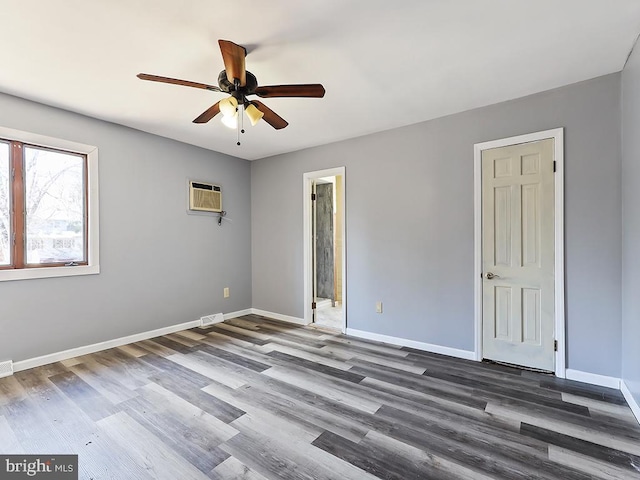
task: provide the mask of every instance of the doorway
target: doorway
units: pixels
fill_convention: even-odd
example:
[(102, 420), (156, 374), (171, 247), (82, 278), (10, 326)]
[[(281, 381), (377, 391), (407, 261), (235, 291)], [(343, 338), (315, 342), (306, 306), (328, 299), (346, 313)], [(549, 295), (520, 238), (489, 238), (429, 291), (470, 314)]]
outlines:
[(305, 266), (304, 270), (305, 308), (305, 323), (318, 327), (342, 332), (346, 332), (346, 284), (345, 231), (345, 182), (344, 167), (304, 173), (304, 244)]
[(479, 144), (475, 145), (475, 177), (476, 325), (476, 360), (487, 359), (555, 373), (559, 378), (565, 375), (563, 220), (563, 130), (559, 129)]

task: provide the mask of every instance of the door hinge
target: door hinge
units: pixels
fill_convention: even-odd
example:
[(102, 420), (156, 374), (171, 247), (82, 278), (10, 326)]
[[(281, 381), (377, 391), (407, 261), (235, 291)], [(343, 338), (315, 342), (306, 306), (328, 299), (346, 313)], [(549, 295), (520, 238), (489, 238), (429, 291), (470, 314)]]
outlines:
[(311, 307), (313, 308), (311, 309), (316, 309), (316, 302), (312, 302)]
[(316, 195), (317, 194), (313, 193), (311, 195), (311, 200), (314, 201), (316, 200)]
[(553, 161), (553, 172), (556, 172), (556, 168), (557, 164), (556, 161)]
[(557, 340), (554, 340), (554, 351), (557, 352), (558, 350), (558, 344)]

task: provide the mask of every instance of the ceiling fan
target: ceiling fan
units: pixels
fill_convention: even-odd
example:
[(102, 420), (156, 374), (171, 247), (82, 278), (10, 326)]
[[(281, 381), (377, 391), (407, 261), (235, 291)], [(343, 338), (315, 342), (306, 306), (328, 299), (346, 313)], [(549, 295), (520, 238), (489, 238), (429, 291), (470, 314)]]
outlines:
[(245, 59), (247, 52), (245, 48), (227, 40), (218, 40), (223, 59), (225, 68), (218, 76), (218, 86), (171, 78), (141, 73), (136, 77), (145, 80), (187, 86), (217, 92), (227, 93), (231, 96), (217, 102), (192, 121), (196, 123), (205, 123), (209, 121), (219, 113), (223, 114), (223, 123), (232, 128), (237, 128), (238, 122), (238, 110), (241, 105), (253, 126), (262, 118), (275, 129), (281, 129), (287, 126), (288, 122), (258, 100), (249, 100), (246, 96), (255, 95), (262, 98), (291, 97), (322, 98), (326, 92), (322, 84), (304, 84), (259, 86), (256, 77), (245, 68)]

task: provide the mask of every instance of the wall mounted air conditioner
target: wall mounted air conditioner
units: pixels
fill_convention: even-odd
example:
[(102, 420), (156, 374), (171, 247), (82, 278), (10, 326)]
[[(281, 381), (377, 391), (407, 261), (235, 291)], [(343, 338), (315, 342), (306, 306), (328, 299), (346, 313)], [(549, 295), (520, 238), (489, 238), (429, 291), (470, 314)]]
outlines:
[(219, 186), (207, 183), (194, 181), (189, 181), (189, 209), (193, 211), (208, 212), (215, 212), (220, 213), (222, 210), (222, 200), (221, 187)]

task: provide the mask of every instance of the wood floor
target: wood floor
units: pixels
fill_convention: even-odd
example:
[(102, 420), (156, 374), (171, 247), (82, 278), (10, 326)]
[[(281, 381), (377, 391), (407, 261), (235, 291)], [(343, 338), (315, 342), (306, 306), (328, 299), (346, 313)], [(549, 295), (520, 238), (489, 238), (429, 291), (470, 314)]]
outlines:
[(261, 317), (248, 316), (206, 329), (198, 328), (22, 372), (0, 380), (0, 453), (79, 454), (80, 479), (319, 479), (323, 480), (362, 479), (613, 479), (640, 478), (640, 429), (620, 392), (495, 365), (466, 361), (269, 321)]

